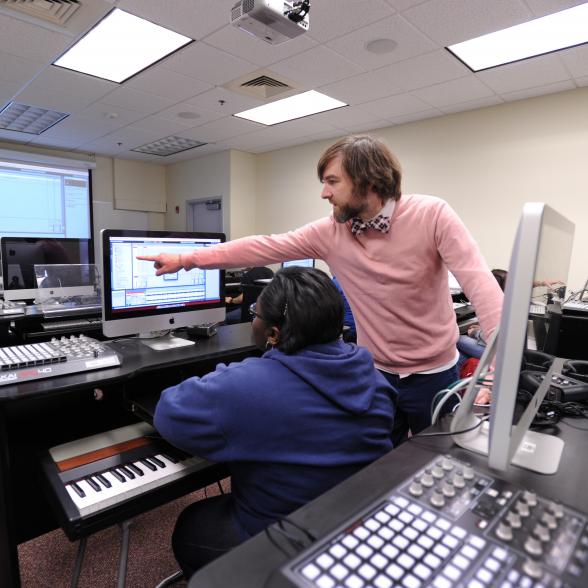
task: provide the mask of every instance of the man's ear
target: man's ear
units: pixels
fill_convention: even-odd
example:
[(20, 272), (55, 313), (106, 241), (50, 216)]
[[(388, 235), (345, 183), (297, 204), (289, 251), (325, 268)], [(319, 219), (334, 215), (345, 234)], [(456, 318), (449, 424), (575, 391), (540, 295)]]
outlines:
[(279, 343), (280, 333), (279, 328), (275, 326), (272, 326), (271, 328), (267, 330), (267, 334), (266, 338), (268, 343), (273, 346), (275, 346)]

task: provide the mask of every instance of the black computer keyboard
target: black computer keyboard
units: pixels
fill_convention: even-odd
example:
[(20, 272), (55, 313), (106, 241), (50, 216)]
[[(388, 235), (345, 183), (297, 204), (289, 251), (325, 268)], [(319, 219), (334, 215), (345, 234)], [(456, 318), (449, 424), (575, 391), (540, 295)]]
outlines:
[(111, 367), (120, 365), (121, 361), (118, 355), (106, 344), (84, 335), (76, 336), (72, 335), (68, 337), (54, 338), (49, 342), (10, 346), (0, 348), (0, 386), (25, 382), (33, 380)]
[(352, 519), (345, 521), (336, 531), (312, 545), (281, 569), (272, 582), (271, 586), (294, 586), (302, 588), (390, 588), (398, 586), (405, 588), (489, 588), (560, 588), (588, 586), (588, 532), (586, 516), (562, 505), (477, 471), (464, 462), (446, 456), (433, 460), (424, 468)]

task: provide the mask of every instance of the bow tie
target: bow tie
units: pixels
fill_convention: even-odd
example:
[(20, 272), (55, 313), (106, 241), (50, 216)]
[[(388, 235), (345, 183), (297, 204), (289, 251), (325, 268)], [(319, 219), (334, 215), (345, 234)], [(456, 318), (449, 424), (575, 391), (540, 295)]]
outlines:
[(365, 221), (357, 217), (353, 218), (351, 229), (353, 235), (359, 235), (369, 228), (372, 228), (383, 233), (387, 233), (390, 228), (390, 218), (382, 215), (379, 215), (369, 221)]

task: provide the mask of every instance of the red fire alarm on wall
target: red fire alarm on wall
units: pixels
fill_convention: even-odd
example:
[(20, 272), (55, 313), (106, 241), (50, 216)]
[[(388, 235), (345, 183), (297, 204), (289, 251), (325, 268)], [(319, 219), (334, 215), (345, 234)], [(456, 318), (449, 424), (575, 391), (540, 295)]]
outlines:
[(180, 210), (180, 207), (178, 206), (176, 206), (175, 209), (176, 214), (179, 214)]

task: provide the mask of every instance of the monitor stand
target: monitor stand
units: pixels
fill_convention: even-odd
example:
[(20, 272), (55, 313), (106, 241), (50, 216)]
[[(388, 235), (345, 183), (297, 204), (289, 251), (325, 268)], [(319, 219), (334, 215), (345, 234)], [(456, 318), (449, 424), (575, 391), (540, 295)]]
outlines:
[(139, 334), (139, 339), (141, 339), (143, 344), (156, 351), (166, 350), (194, 345), (195, 341), (178, 337), (175, 337), (170, 333), (163, 331), (167, 334), (162, 335), (158, 330), (151, 333)]

